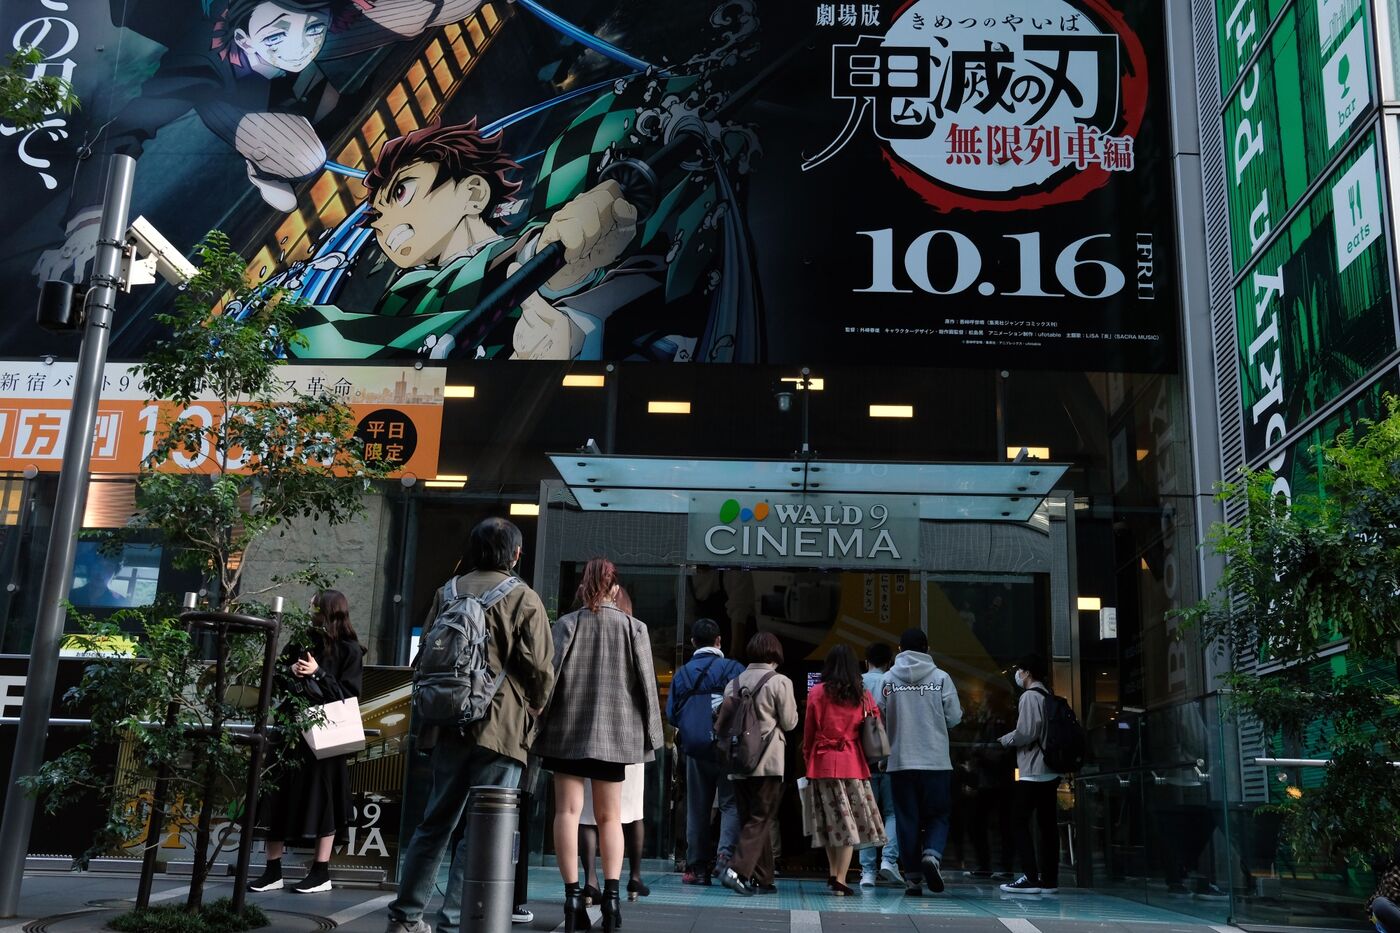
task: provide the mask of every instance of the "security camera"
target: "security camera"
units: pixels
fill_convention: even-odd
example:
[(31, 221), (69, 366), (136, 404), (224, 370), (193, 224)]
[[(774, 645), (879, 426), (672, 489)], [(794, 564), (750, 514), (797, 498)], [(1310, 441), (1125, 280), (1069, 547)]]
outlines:
[(133, 221), (126, 232), (126, 241), (131, 250), (124, 265), (123, 276), (125, 291), (130, 291), (133, 286), (154, 283), (156, 275), (177, 287), (184, 286), (198, 271), (151, 223), (142, 216)]

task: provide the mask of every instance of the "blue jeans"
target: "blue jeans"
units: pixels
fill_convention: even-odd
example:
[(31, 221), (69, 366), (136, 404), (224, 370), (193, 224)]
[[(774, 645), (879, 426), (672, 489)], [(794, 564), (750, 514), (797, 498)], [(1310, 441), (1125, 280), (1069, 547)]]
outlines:
[(1388, 898), (1380, 897), (1372, 903), (1372, 912), (1379, 925), (1378, 930), (1382, 929), (1387, 933), (1400, 933), (1400, 908)]
[[(900, 855), (900, 846), (897, 836), (897, 823), (889, 773), (877, 772), (872, 769), (870, 781), (873, 794), (884, 821), (884, 827), (888, 842), (883, 849), (883, 860), (898, 864)], [(880, 847), (871, 847), (860, 849), (860, 862), (863, 872), (875, 873), (882, 856)]]
[(941, 860), (948, 839), (951, 810), (951, 771), (897, 771), (889, 773), (900, 846), (901, 866), (906, 872), (921, 872), (920, 860), (927, 854)]
[[(717, 855), (727, 861), (733, 854), (739, 838), (740, 822), (733, 783), (726, 774), (725, 768), (717, 763), (686, 756), (686, 770), (687, 838), (688, 850), (687, 868), (694, 870), (706, 870), (715, 860)], [(717, 851), (711, 830), (711, 809), (717, 797), (721, 818), (720, 835)]]
[[(469, 791), (474, 785), (519, 787), (522, 769), (519, 762), (482, 749), (449, 730), (444, 730), (431, 753), (432, 784), (422, 818), (404, 850), (397, 896), (388, 909), (390, 919), (410, 923), (421, 920), (436, 886), (439, 867), (453, 833), (463, 818)], [(453, 852), (443, 904), (438, 916), (437, 933), (456, 933), (459, 927), (466, 855), (471, 841), (465, 834)]]

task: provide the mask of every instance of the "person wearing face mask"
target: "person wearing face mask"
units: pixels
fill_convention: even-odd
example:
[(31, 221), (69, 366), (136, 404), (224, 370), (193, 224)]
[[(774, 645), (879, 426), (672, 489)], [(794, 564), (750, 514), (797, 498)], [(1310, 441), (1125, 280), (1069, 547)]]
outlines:
[[(1016, 847), (1024, 873), (1015, 881), (1001, 885), (1002, 892), (1014, 894), (1058, 894), (1059, 842), (1057, 819), (1057, 792), (1062, 775), (1049, 770), (1044, 760), (1043, 745), (1046, 728), (1046, 707), (1051, 694), (1045, 684), (1048, 669), (1045, 660), (1037, 654), (1031, 654), (1018, 661), (1014, 675), (1016, 684), (1023, 692), (1019, 702), (1016, 729), (1000, 738), (1001, 745), (1016, 749), (1018, 779), (1014, 795), (1013, 814), (1016, 836)], [(1040, 835), (1038, 846), (1033, 838), (1032, 823)]]

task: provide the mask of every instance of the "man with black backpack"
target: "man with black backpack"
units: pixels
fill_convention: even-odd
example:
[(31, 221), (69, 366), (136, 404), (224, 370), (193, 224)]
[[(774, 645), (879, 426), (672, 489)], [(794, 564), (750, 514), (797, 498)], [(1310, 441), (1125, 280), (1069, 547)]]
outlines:
[[(710, 885), (712, 862), (722, 873), (733, 853), (739, 834), (739, 817), (733, 784), (714, 752), (714, 713), (722, 700), (726, 686), (746, 670), (743, 664), (723, 657), (719, 625), (709, 618), (698, 619), (691, 627), (691, 641), (695, 650), (690, 660), (677, 671), (670, 688), (666, 712), (668, 721), (677, 729), (677, 744), (685, 756), (688, 859), (682, 880), (684, 884)], [(711, 809), (717, 800), (721, 820), (718, 850), (712, 835)]]
[[(522, 534), (512, 523), (495, 517), (476, 525), (469, 538), (467, 559), (472, 571), (449, 580), (436, 595), (414, 667), (413, 725), (416, 750), (431, 755), (432, 781), (423, 815), (405, 848), (397, 897), (389, 906), (388, 933), (428, 933), (432, 929), (422, 918), (436, 884), (439, 865), (453, 833), (464, 816), (469, 790), (476, 785), (518, 787), (537, 716), (547, 703), (554, 683), (552, 631), (545, 609), (538, 596), (512, 573), (521, 555)], [(464, 867), (471, 836), (464, 834), (453, 852), (448, 883), (436, 933), (456, 933), (459, 926)]]
[[(1002, 745), (1016, 749), (1018, 778), (1014, 794), (1013, 819), (1016, 825), (1016, 845), (1024, 872), (1017, 880), (1000, 886), (1003, 892), (1013, 894), (1058, 894), (1059, 844), (1057, 801), (1058, 788), (1063, 775), (1077, 770), (1084, 758), (1084, 738), (1069, 704), (1046, 689), (1047, 665), (1041, 655), (1031, 654), (1018, 661), (1014, 675), (1017, 686), (1024, 691), (1019, 702), (1016, 729), (999, 738)], [(1040, 836), (1038, 847), (1033, 838), (1032, 822)]]

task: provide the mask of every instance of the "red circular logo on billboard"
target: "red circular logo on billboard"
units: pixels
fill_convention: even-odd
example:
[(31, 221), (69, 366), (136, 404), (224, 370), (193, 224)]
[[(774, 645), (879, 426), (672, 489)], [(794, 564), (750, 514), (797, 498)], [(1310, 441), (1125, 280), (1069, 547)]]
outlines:
[(1149, 81), (1147, 59), (1141, 42), (1109, 0), (934, 0), (910, 0), (896, 12), (883, 36), (861, 35), (854, 44), (833, 46), (833, 98), (850, 100), (851, 115), (841, 136), (803, 167), (810, 170), (840, 150), (867, 123), (872, 125), (886, 162), (903, 183), (938, 210), (1022, 211), (1077, 201), (1115, 176), (1135, 172), (1137, 139), (1147, 108)]

